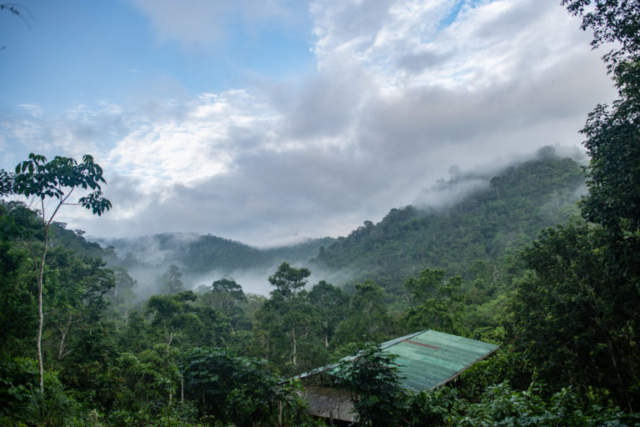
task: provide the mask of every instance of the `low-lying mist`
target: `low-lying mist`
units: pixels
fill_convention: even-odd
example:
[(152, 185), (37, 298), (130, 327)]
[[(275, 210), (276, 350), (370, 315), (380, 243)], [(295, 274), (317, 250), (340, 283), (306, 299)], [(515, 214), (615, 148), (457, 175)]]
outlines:
[[(491, 187), (491, 180), (494, 176), (499, 175), (509, 168), (529, 161), (542, 159), (550, 157), (569, 158), (582, 165), (588, 164), (588, 158), (582, 150), (576, 147), (554, 145), (543, 147), (535, 152), (525, 155), (512, 156), (496, 159), (493, 163), (478, 165), (471, 169), (464, 171), (454, 164), (449, 170), (449, 179), (440, 179), (433, 186), (423, 189), (413, 203), (416, 208), (431, 212), (447, 209), (476, 193), (487, 190)], [(586, 194), (586, 186), (582, 185), (575, 191), (575, 200), (579, 200), (582, 195)]]
[[(322, 248), (328, 248), (337, 240), (332, 238), (312, 239), (295, 245), (260, 249), (237, 242), (210, 235), (204, 236), (187, 233), (166, 233), (157, 235), (97, 241), (103, 246), (113, 246), (118, 257), (117, 266), (124, 267), (137, 282), (135, 293), (141, 302), (154, 294), (163, 293), (163, 276), (171, 266), (177, 266), (185, 289), (197, 291), (200, 286), (209, 287), (214, 281), (224, 278), (231, 278), (243, 288), (244, 292), (267, 296), (272, 289), (268, 279), (282, 262), (288, 262), (296, 268), (307, 267), (312, 273), (308, 281), (308, 289), (322, 280), (342, 287), (367, 271), (357, 271), (352, 264), (333, 269), (323, 263), (318, 257)], [(456, 166), (450, 167), (448, 179), (439, 180), (431, 187), (422, 191), (412, 205), (425, 214), (437, 214), (489, 191), (499, 191), (493, 179), (528, 161), (549, 158), (570, 158), (581, 164), (587, 163), (583, 152), (574, 147), (547, 146), (530, 155), (503, 159), (465, 171)], [(587, 191), (583, 183), (575, 189), (553, 194), (543, 201), (540, 212), (542, 218), (568, 217), (576, 207), (572, 204)]]
[[(209, 287), (214, 281), (224, 278), (231, 278), (242, 287), (244, 292), (267, 296), (271, 290), (268, 278), (275, 273), (282, 262), (288, 262), (295, 268), (308, 268), (312, 273), (307, 282), (309, 289), (322, 280), (340, 286), (348, 282), (351, 277), (343, 272), (338, 273), (322, 269), (310, 261), (318, 255), (318, 249), (311, 251), (309, 241), (300, 245), (262, 250), (254, 249), (274, 259), (267, 263), (257, 260), (256, 265), (242, 268), (215, 267), (205, 271), (191, 269), (181, 261), (183, 252), (190, 250), (189, 245), (198, 241), (199, 236), (175, 233), (156, 236), (145, 236), (139, 239), (121, 239), (99, 242), (104, 246), (108, 244), (114, 247), (119, 260), (113, 265), (126, 268), (132, 278), (136, 280), (137, 284), (134, 290), (137, 301), (141, 302), (153, 295), (163, 293), (164, 280), (163, 275), (173, 266), (178, 268), (185, 290), (197, 291), (201, 286)], [(295, 246), (303, 246), (302, 250)]]

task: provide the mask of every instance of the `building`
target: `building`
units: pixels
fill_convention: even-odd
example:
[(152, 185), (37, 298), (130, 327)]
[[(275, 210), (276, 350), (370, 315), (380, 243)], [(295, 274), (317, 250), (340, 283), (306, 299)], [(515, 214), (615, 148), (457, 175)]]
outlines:
[[(398, 365), (401, 384), (407, 389), (416, 392), (437, 388), (455, 379), (464, 371), (477, 362), (491, 355), (497, 350), (498, 346), (479, 341), (431, 330), (425, 330), (380, 344), (381, 351), (397, 355), (395, 361)], [(309, 413), (316, 416), (326, 418), (337, 422), (343, 421), (353, 422), (355, 416), (348, 392), (328, 387), (308, 385), (313, 383), (313, 378), (321, 374), (330, 375), (336, 373), (336, 365), (329, 365), (298, 376), (305, 385), (305, 398), (309, 404)]]

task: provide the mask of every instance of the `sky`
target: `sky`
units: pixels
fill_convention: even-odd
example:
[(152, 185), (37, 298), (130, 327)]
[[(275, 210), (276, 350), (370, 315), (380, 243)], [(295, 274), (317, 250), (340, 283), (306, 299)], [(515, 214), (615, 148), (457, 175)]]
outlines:
[(451, 170), (467, 171), (506, 163), (546, 145), (579, 147), (583, 137), (578, 133), (594, 106), (614, 99), (615, 91), (600, 58), (607, 50), (590, 50), (591, 34), (579, 30), (580, 20), (572, 16), (555, 0), (167, 0), (21, 0), (19, 16), (0, 10), (0, 168), (11, 170), (32, 152), (52, 158), (58, 155), (79, 159), (89, 153), (103, 167), (108, 184), (102, 188), (114, 207), (103, 217), (94, 217), (82, 209), (68, 205), (57, 219), (94, 237), (125, 237), (167, 232), (211, 234), (261, 247), (276, 246), (315, 237), (346, 235), (367, 220), (378, 222), (389, 210), (415, 203), (438, 179), (447, 178)]

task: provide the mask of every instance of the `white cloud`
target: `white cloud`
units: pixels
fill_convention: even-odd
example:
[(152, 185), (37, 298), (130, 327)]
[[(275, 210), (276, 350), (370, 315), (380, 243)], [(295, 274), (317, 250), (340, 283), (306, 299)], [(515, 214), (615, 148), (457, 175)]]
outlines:
[[(264, 107), (245, 91), (229, 91), (221, 94), (205, 94), (185, 105), (183, 115), (167, 120), (157, 120), (151, 116), (139, 117), (135, 129), (120, 140), (108, 155), (107, 163), (118, 173), (134, 178), (140, 182), (144, 193), (151, 194), (176, 184), (190, 186), (196, 182), (230, 172), (238, 151), (244, 149), (232, 140), (232, 133), (245, 131), (256, 132), (267, 129), (274, 119)], [(260, 142), (267, 143), (267, 139)]]
[[(276, 244), (307, 236), (342, 235), (366, 220), (379, 220), (389, 209), (413, 202), (420, 191), (445, 175), (453, 163), (466, 170), (478, 164), (555, 143), (577, 145), (582, 138), (577, 134), (592, 107), (615, 94), (597, 52), (590, 51), (589, 38), (554, 0), (526, 0), (464, 1), (454, 22), (448, 23), (460, 0), (330, 0), (311, 3), (318, 71), (293, 82), (263, 83), (255, 87), (202, 94), (194, 99), (125, 105), (109, 102), (75, 108), (58, 117), (15, 117), (2, 123), (6, 141), (48, 141), (48, 149), (72, 153), (91, 149), (111, 177), (108, 188), (115, 211), (95, 222), (87, 215), (74, 219), (79, 226), (96, 235), (132, 235), (170, 231), (210, 233), (258, 244)], [(232, 13), (221, 2), (177, 2), (134, 0), (164, 36), (188, 43), (202, 43), (219, 35), (205, 24), (221, 25), (216, 14)], [(283, 16), (289, 6), (280, 2), (275, 9), (255, 9), (260, 20)], [(238, 7), (248, 9), (256, 4), (244, 0)]]
[(19, 104), (18, 107), (20, 107), (27, 111), (31, 117), (36, 118), (41, 117), (43, 112), (41, 107), (37, 105), (31, 104)]

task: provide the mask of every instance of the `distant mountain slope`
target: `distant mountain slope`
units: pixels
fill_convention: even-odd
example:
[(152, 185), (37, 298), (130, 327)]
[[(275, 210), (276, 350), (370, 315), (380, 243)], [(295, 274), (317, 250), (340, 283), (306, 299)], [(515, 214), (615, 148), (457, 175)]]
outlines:
[(267, 249), (258, 249), (245, 244), (214, 236), (207, 235), (199, 237), (188, 245), (185, 251), (177, 253), (176, 259), (188, 269), (194, 272), (205, 272), (214, 269), (233, 271), (257, 267), (273, 266), (284, 261), (295, 263), (306, 263), (311, 259), (318, 255), (320, 247), (331, 244), (336, 240), (331, 238), (314, 239), (293, 245)]
[(312, 259), (318, 256), (320, 248), (332, 245), (337, 239), (329, 237), (323, 237), (325, 238), (312, 239), (293, 245), (279, 247), (267, 249), (264, 250), (272, 260), (289, 260), (293, 262), (307, 263)]
[(137, 238), (103, 239), (97, 240), (103, 245), (113, 245), (122, 259), (129, 257), (130, 262), (135, 262), (149, 266), (162, 266), (172, 263), (178, 265), (188, 273), (200, 273), (216, 270), (222, 272), (231, 272), (240, 270), (267, 267), (286, 261), (294, 263), (298, 262), (305, 263), (318, 255), (320, 247), (332, 244), (336, 240), (331, 238), (315, 239), (289, 246), (266, 249), (260, 249), (235, 241), (215, 236), (178, 233), (165, 233)]
[[(225, 274), (255, 282), (268, 289), (267, 278), (278, 264), (284, 261), (306, 266), (327, 280), (332, 280), (338, 285), (356, 282), (371, 278), (392, 293), (399, 294), (406, 278), (427, 267), (444, 268), (451, 274), (460, 274), (470, 281), (478, 277), (473, 267), (479, 259), (494, 268), (503, 261), (505, 253), (515, 252), (536, 238), (542, 229), (565, 221), (579, 212), (576, 205), (584, 179), (580, 165), (572, 159), (555, 157), (549, 150), (543, 150), (539, 158), (507, 168), (497, 174), (464, 174), (447, 181), (440, 181), (428, 192), (446, 203), (446, 207), (432, 208), (405, 207), (393, 210), (378, 224), (367, 221), (347, 237), (316, 239), (295, 245), (269, 249), (258, 249), (242, 243), (210, 235), (168, 233), (138, 238), (98, 240), (103, 246), (114, 245), (120, 260), (110, 263), (128, 268), (141, 283), (156, 281), (170, 264), (176, 264), (186, 276), (187, 282), (207, 284)], [(242, 277), (250, 272), (256, 280)]]
[(195, 272), (205, 272), (214, 269), (218, 269), (224, 271), (228, 271), (251, 268), (264, 265), (269, 259), (268, 255), (262, 251), (242, 243), (210, 235), (200, 236), (187, 244), (185, 250), (175, 252), (175, 259), (185, 267), (185, 269)]
[(313, 261), (316, 267), (351, 274), (355, 281), (371, 278), (389, 290), (398, 290), (406, 278), (427, 267), (447, 269), (448, 273), (465, 275), (476, 260), (490, 261), (498, 259), (508, 250), (521, 247), (535, 238), (542, 229), (563, 222), (578, 212), (575, 202), (579, 199), (578, 189), (584, 184), (582, 169), (573, 159), (557, 158), (547, 150), (541, 157), (506, 169), (496, 176), (461, 176), (446, 182), (440, 181), (434, 191), (446, 192), (471, 182), (484, 184), (450, 207), (438, 209), (430, 208), (421, 209), (411, 206), (392, 210), (381, 222), (375, 225), (368, 221), (345, 238), (340, 238), (332, 245), (321, 249), (319, 256)]
[(284, 247), (265, 249), (260, 249), (235, 241), (215, 236), (180, 233), (164, 233), (155, 235), (132, 238), (106, 239), (96, 239), (100, 244), (108, 248), (107, 253), (117, 252), (117, 256), (109, 259), (109, 266), (126, 268), (134, 279), (138, 281), (137, 295), (143, 299), (159, 291), (163, 275), (171, 265), (177, 266), (182, 276), (182, 281), (187, 288), (194, 289), (201, 285), (210, 285), (214, 281), (228, 275), (232, 277), (242, 285), (246, 292), (265, 294), (269, 292), (268, 278), (282, 262), (286, 261), (296, 265), (308, 265), (310, 260), (318, 255), (320, 247), (330, 245), (336, 240), (331, 238), (315, 239)]

